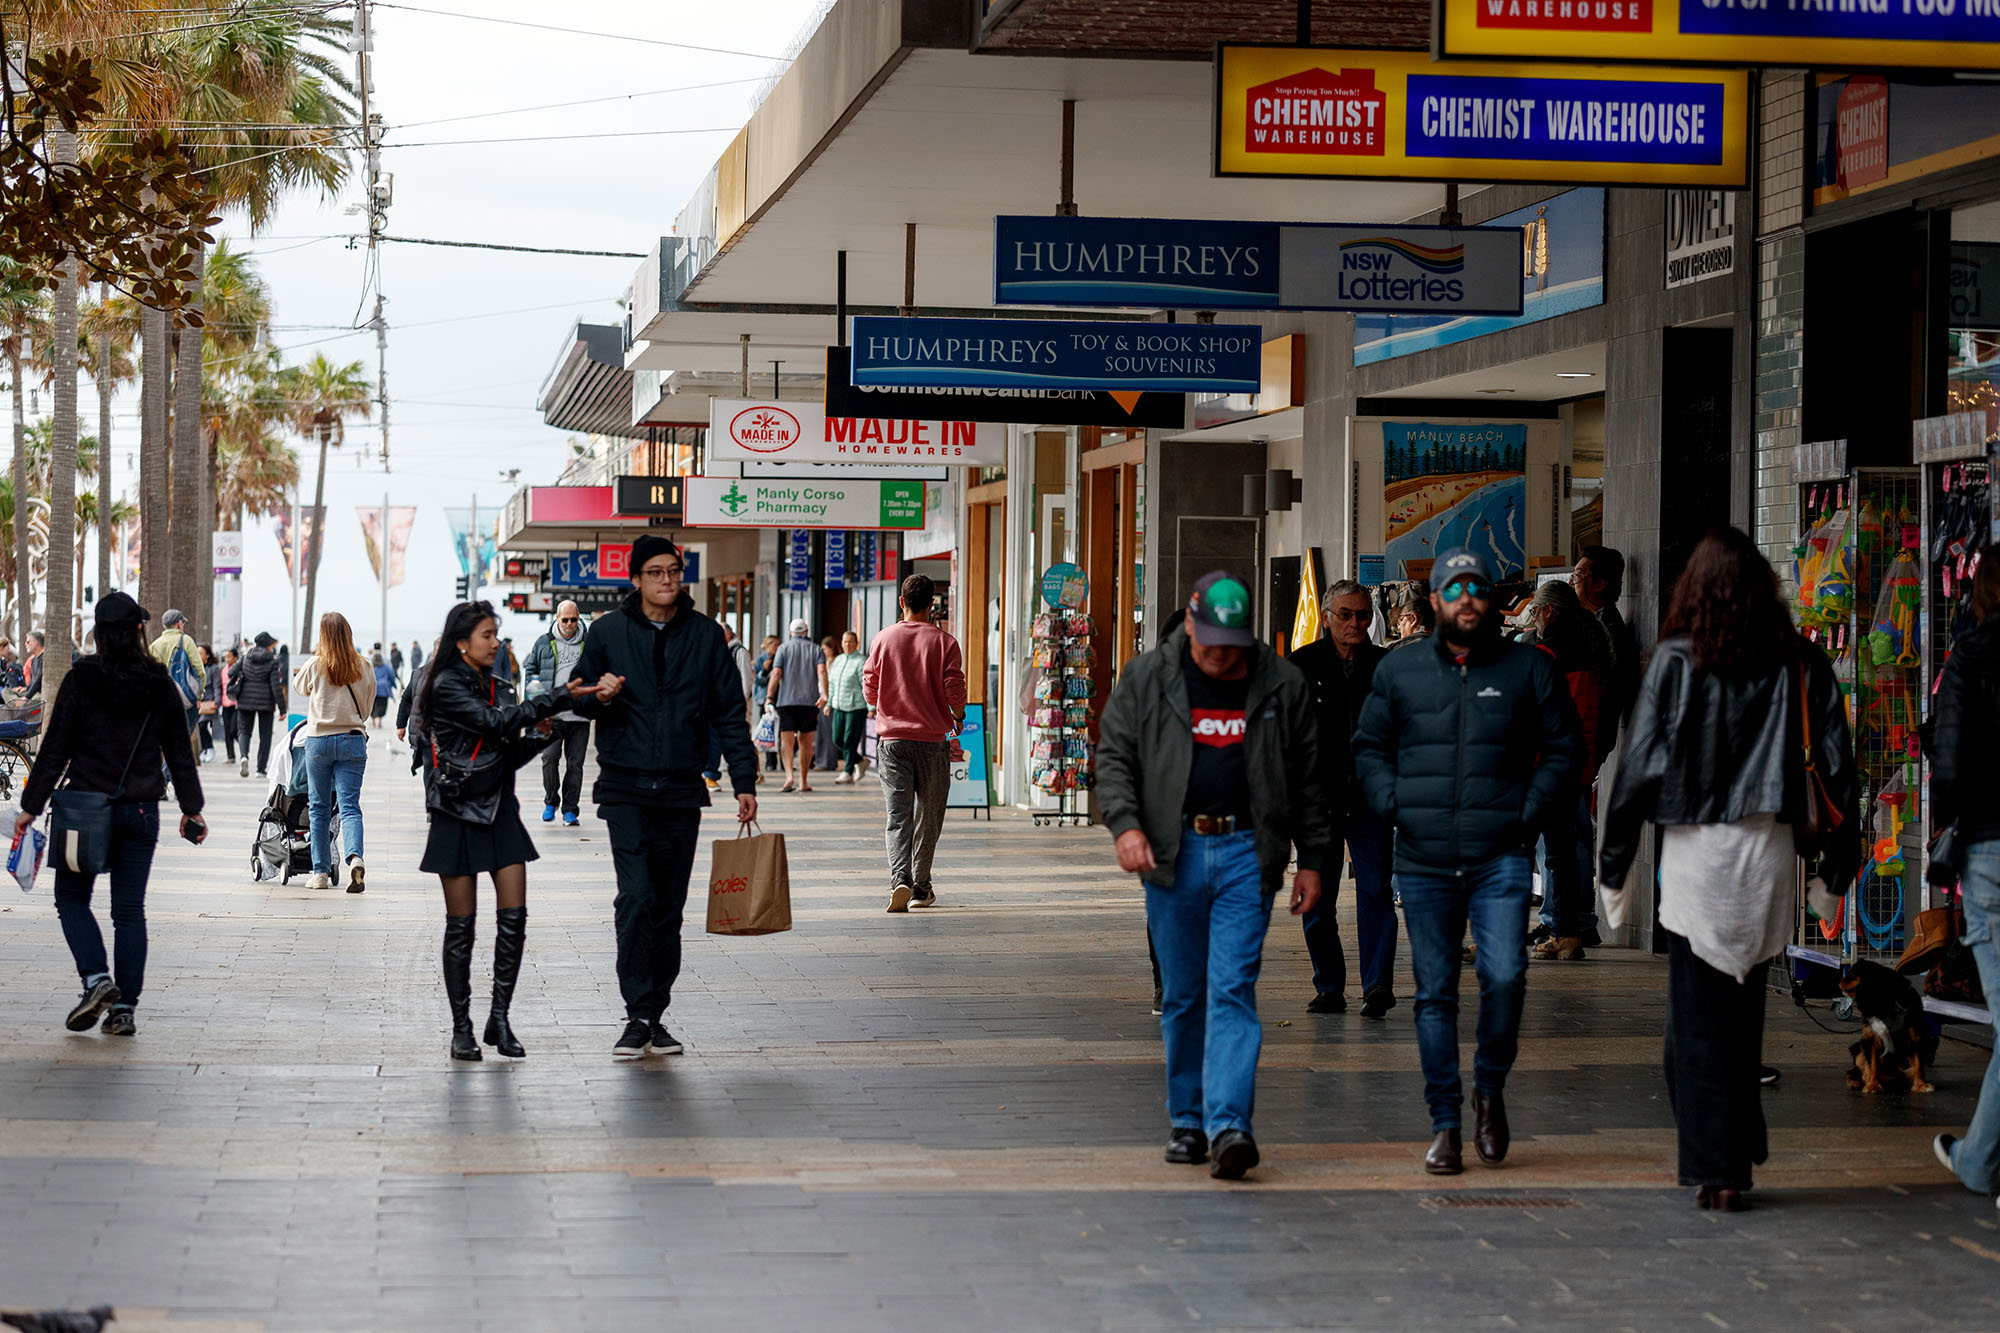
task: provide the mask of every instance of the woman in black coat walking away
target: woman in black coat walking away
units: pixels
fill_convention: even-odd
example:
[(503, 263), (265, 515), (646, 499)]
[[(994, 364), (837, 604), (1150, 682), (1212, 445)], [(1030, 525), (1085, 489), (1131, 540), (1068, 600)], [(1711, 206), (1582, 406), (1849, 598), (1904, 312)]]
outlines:
[(105, 1034), (131, 1036), (147, 958), (145, 892), (159, 833), (159, 804), (167, 785), (163, 770), (169, 771), (181, 810), (180, 835), (197, 844), (206, 839), (202, 790), (184, 722), (184, 705), (168, 670), (149, 655), (142, 632), (148, 615), (128, 594), (115, 592), (98, 601), (95, 610), (96, 653), (81, 657), (62, 680), (38, 754), (23, 789), (15, 836), (37, 818), (58, 788), (112, 796), (107, 868), (116, 962), (107, 961), (103, 937), (90, 903), (96, 876), (68, 869), (59, 848), (51, 846), (56, 911), (83, 984), (82, 996), (65, 1021), (69, 1031), (88, 1031), (103, 1013)]
[(1604, 830), (1601, 869), (1604, 888), (1619, 895), (1638, 850), (1642, 822), (1661, 829), (1658, 917), (1669, 958), (1668, 1026), (1665, 1049), (1667, 1089), (1678, 1132), (1680, 1182), (1696, 1188), (1699, 1208), (1738, 1211), (1769, 1148), (1760, 1098), (1760, 1059), (1766, 999), (1765, 965), (1791, 941), (1799, 878), (1798, 830), (1814, 799), (1803, 753), (1808, 751), (1831, 806), (1846, 818), (1819, 857), (1813, 895), (1840, 890), (1862, 864), (1857, 820), (1859, 787), (1842, 694), (1825, 653), (1795, 631), (1771, 566), (1743, 532), (1722, 528), (1700, 541), (1678, 581), (1630, 721)]
[(533, 727), (547, 732), (547, 720), (577, 695), (598, 695), (601, 688), (575, 686), (517, 704), (512, 684), (495, 667), (500, 647), (497, 616), (489, 602), (459, 603), (450, 613), (415, 709), (423, 718), (432, 761), (425, 774), (430, 829), (420, 870), (439, 875), (445, 898), (446, 924), (441, 962), (454, 1025), (450, 1057), (472, 1062), (483, 1058), (470, 1019), (470, 964), (475, 936), (477, 875), (489, 874), (494, 882), (497, 904), (492, 1002), (483, 1040), (513, 1060), (526, 1056), (509, 1023), (509, 1009), (525, 945), (526, 863), (538, 857), (521, 819), (514, 787), (514, 772), (546, 743), (546, 736), (531, 741), (521, 733)]

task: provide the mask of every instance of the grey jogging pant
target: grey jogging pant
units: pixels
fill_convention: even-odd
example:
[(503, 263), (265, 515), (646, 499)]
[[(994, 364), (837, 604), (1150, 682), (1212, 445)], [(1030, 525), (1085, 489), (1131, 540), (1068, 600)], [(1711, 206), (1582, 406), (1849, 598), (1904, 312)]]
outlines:
[(942, 826), (950, 784), (950, 743), (887, 738), (878, 743), (878, 776), (886, 802), (886, 844), (891, 888), (905, 884), (920, 892), (930, 887), (933, 856)]

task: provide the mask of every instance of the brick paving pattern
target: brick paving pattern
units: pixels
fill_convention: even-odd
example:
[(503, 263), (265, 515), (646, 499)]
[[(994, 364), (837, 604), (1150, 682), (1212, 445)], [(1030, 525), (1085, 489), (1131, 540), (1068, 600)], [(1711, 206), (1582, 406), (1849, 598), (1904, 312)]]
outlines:
[[(1928, 1138), (1965, 1124), (1985, 1052), (1947, 1042), (1931, 1097), (1861, 1097), (1843, 1085), (1846, 1040), (1774, 1001), (1766, 1054), (1786, 1076), (1766, 1097), (1774, 1150), (1748, 1214), (1703, 1215), (1673, 1180), (1673, 1136), (1659, 1071), (1665, 967), (1625, 950), (1531, 968), (1522, 1059), (1508, 1093), (1517, 1142), (1507, 1165), (1441, 1182), (1418, 1170), (1427, 1134), (1404, 969), (1388, 1022), (1305, 1014), (1310, 972), (1295, 921), (1274, 920), (1260, 995), (1267, 1031), (1256, 1126), (1266, 1165), (1236, 1186), (1161, 1162), (1163, 1086), (1139, 891), (1113, 868), (1103, 830), (1034, 829), (1023, 814), (951, 812), (939, 851), (937, 909), (884, 914), (880, 796), (874, 782), (765, 799), (766, 827), (788, 835), (797, 927), (789, 935), (723, 940), (702, 934), (698, 863), (684, 975), (667, 1020), (688, 1054), (614, 1066), (609, 1051), (623, 1018), (612, 965), (611, 874), (600, 822), (571, 831), (535, 821), (527, 961), (513, 1015), (529, 1060), (452, 1067), (438, 959), (441, 907), (435, 882), (415, 874), (424, 824), (416, 781), (377, 744), (365, 788), (371, 889), (360, 897), (251, 882), (248, 850), (263, 783), (211, 765), (213, 839), (203, 850), (163, 841), (149, 902), (153, 952), (135, 1040), (64, 1032), (76, 985), (45, 889), (0, 901), (0, 1309), (116, 1304), (122, 1330), (806, 1328), (810, 1329), (2000, 1327), (2000, 1213), (1943, 1176)], [(482, 1022), (493, 931), (490, 895), (482, 903), (474, 1020)]]

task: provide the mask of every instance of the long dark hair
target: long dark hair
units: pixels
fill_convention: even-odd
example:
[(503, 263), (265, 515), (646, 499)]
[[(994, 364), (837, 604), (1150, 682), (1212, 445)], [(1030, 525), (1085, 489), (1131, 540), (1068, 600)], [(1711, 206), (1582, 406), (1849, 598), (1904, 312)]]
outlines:
[(137, 684), (152, 676), (166, 674), (166, 668), (150, 656), (144, 636), (143, 622), (129, 621), (109, 626), (99, 626), (95, 632), (96, 650), (92, 657), (112, 676), (114, 683), (122, 686)]
[(470, 639), (484, 621), (499, 619), (490, 602), (482, 600), (457, 604), (449, 612), (434, 653), (428, 664), (422, 690), (414, 708), (429, 719), (437, 682), (441, 675), (456, 665), (466, 663), (458, 646), (459, 640)]
[(1791, 652), (1797, 636), (1773, 568), (1747, 535), (1734, 527), (1713, 528), (1693, 550), (1672, 594), (1660, 636), (1688, 635), (1696, 665), (1701, 669), (1731, 676), (1758, 676), (1778, 668)]

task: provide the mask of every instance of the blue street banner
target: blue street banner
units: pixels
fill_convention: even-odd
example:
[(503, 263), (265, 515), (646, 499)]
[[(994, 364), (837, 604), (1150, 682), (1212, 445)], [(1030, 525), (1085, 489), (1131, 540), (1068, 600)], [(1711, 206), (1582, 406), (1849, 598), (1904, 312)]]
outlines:
[(967, 703), (958, 738), (962, 757), (951, 761), (947, 808), (984, 808), (990, 805), (983, 703)]
[(829, 530), (824, 537), (825, 555), (825, 588), (829, 590), (841, 590), (847, 588), (848, 533), (844, 530)]
[(1052, 304), (1179, 309), (1291, 309), (1364, 310), (1411, 314), (1520, 314), (1520, 295), (1515, 276), (1519, 237), (1512, 229), (1038, 216), (1000, 216), (995, 225), (995, 304)]
[(811, 590), (811, 531), (807, 529), (796, 529), (791, 533), (789, 550), (787, 590), (791, 592), (806, 592)]
[(1654, 186), (1747, 187), (1750, 144), (1749, 75), (1743, 70), (1435, 61), (1422, 52), (1225, 44), (1217, 49), (1215, 175), (1470, 181), (1535, 181)]
[(1435, 11), (1435, 37), (1440, 57), (1497, 57), (1705, 63), (1740, 66), (1906, 68), (2000, 70), (2000, 9), (1987, 0), (1710, 0), (1441, 0)]
[(1174, 325), (1134, 322), (921, 318), (858, 316), (852, 320), (852, 381), (858, 386), (924, 386), (1098, 389), (1111, 391), (1256, 392), (1261, 382), (1262, 336), (1256, 325)]

